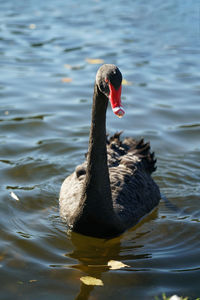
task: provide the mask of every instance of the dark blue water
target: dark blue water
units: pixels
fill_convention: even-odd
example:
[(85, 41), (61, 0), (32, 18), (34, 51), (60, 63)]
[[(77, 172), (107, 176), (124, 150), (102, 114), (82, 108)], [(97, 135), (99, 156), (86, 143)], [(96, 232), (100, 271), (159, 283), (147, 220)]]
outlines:
[[(10, 1), (0, 1), (0, 196), (0, 299), (94, 299), (155, 299), (155, 296), (179, 294), (194, 299), (200, 296), (200, 205), (200, 50), (200, 2), (195, 0), (185, 2), (178, 0), (164, 2), (160, 0), (148, 1), (52, 1)], [(157, 170), (154, 177), (171, 204), (162, 200), (157, 209), (135, 227), (118, 238), (108, 241), (67, 234), (67, 229), (59, 218), (58, 199), (60, 186), (65, 177), (73, 171), (76, 165), (82, 162), (87, 149), (90, 124), (90, 114), (94, 80), (99, 63), (116, 63), (125, 78), (122, 99), (126, 114), (120, 121), (109, 109), (107, 113), (107, 127), (109, 134), (123, 129), (124, 136), (143, 137), (150, 141), (157, 158)], [(91, 276), (102, 280), (103, 286), (87, 286), (79, 280), (84, 276)], [(111, 259), (131, 266), (112, 271), (106, 266)], [(18, 196), (19, 200), (12, 198), (11, 192)]]

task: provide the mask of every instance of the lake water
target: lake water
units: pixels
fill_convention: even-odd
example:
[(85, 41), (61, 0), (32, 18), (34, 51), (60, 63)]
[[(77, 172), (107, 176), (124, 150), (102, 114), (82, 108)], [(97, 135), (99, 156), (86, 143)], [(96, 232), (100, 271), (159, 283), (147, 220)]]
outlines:
[[(190, 296), (190, 300), (200, 296), (200, 71), (200, 3), (196, 0), (184, 1), (176, 0), (164, 2), (160, 0), (148, 1), (106, 1), (100, 0), (72, 1), (22, 1), (0, 1), (0, 191), (0, 299), (57, 300), (88, 299), (92, 300), (107, 299), (124, 300), (162, 298), (162, 294)], [(121, 120), (115, 117), (109, 108), (107, 115), (107, 129), (110, 134), (120, 130), (124, 130), (124, 136), (143, 137), (150, 141), (157, 158), (157, 170), (154, 177), (164, 195), (170, 200), (167, 205), (163, 200), (153, 212), (136, 226), (119, 237), (111, 240), (100, 240), (69, 233), (59, 217), (58, 204), (59, 189), (64, 178), (72, 172), (77, 164), (81, 163), (87, 150), (94, 79), (99, 64), (103, 62), (117, 64), (125, 78), (122, 99), (126, 114)], [(85, 276), (90, 276), (102, 280), (104, 286), (88, 286), (79, 280)], [(107, 265), (110, 260), (120, 261), (130, 267), (113, 270), (109, 269)], [(12, 198), (11, 193), (18, 196), (19, 200)]]

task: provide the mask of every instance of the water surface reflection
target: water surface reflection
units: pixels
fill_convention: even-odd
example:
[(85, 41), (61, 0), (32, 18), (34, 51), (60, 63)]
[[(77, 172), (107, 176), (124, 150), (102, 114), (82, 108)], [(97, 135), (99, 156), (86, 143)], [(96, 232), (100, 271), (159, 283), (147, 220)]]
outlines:
[[(24, 1), (17, 3), (12, 0), (1, 2), (0, 49), (1, 76), (0, 81), (0, 217), (0, 299), (54, 300), (79, 299), (155, 299), (155, 296), (178, 294), (194, 299), (200, 296), (199, 278), (200, 274), (199, 235), (200, 210), (199, 206), (200, 186), (200, 149), (199, 98), (200, 94), (199, 25), (199, 3), (194, 0), (187, 2), (177, 0), (161, 1), (127, 1), (126, 5), (120, 0), (110, 2), (87, 0), (83, 2), (77, 1)], [(108, 134), (123, 130), (123, 135), (138, 138), (142, 137), (150, 141), (157, 158), (157, 170), (154, 177), (169, 202), (162, 200), (157, 209), (134, 228), (118, 238), (108, 241), (91, 239), (73, 234), (68, 236), (66, 226), (60, 221), (58, 209), (58, 196), (61, 183), (84, 158), (88, 144), (92, 95), (95, 75), (99, 65), (89, 63), (89, 59), (98, 59), (118, 65), (128, 84), (123, 85), (122, 100), (127, 115), (121, 120), (115, 119), (109, 107), (107, 117)], [(80, 282), (80, 278), (87, 275), (102, 279), (104, 286), (89, 287)], [(110, 270), (107, 265), (109, 260), (120, 261), (129, 266), (118, 270)], [(11, 191), (18, 196), (19, 202), (10, 196)]]

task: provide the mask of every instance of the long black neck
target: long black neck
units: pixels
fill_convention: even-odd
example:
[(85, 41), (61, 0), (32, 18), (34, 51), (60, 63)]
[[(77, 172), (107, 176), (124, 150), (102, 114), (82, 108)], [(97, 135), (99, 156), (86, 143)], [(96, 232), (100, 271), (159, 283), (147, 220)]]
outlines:
[(106, 113), (108, 102), (108, 98), (103, 94), (101, 92), (95, 83), (94, 91), (92, 113), (92, 117), (90, 135), (89, 143), (88, 160), (86, 173), (84, 196), (85, 204), (92, 208), (94, 203), (96, 208), (96, 203), (101, 203), (101, 209), (112, 209), (111, 193), (109, 175), (107, 163), (106, 135)]
[(79, 208), (75, 217), (74, 226), (74, 230), (87, 235), (106, 237), (112, 236), (125, 229), (121, 229), (121, 223), (114, 211), (113, 207), (110, 183), (109, 174), (107, 163), (106, 134), (106, 113), (108, 102), (107, 96), (103, 95), (95, 83), (93, 100), (92, 117), (87, 165), (86, 176), (83, 186)]

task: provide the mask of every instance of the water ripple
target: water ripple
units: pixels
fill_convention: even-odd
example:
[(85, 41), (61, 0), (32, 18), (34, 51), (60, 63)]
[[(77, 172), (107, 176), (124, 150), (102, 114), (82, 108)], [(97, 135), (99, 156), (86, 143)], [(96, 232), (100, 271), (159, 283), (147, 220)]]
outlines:
[[(153, 4), (149, 1), (129, 1), (125, 4), (120, 0), (108, 2), (102, 1), (56, 1), (21, 2), (5, 1), (1, 3), (0, 54), (1, 77), (0, 82), (0, 167), (1, 190), (0, 211), (0, 277), (1, 285), (0, 298), (5, 299), (37, 299), (117, 299), (152, 299), (165, 293), (169, 296), (177, 294), (195, 299), (200, 296), (199, 281), (199, 230), (200, 214), (199, 203), (200, 187), (199, 98), (200, 93), (199, 82), (200, 75), (198, 2), (164, 1), (156, 0)], [(120, 121), (114, 117), (109, 106), (107, 114), (107, 129), (109, 134), (123, 129), (123, 136), (149, 139), (156, 154), (158, 167), (154, 177), (160, 187), (163, 197), (158, 207), (133, 228), (113, 240), (99, 240), (70, 233), (59, 217), (58, 198), (60, 186), (64, 178), (72, 172), (77, 164), (82, 162), (87, 151), (93, 87), (96, 72), (99, 66), (91, 63), (91, 59), (118, 64), (128, 85), (123, 85), (122, 100), (127, 115)], [(79, 279), (87, 275), (103, 280), (104, 287), (85, 286)], [(111, 260), (121, 261), (130, 267), (110, 271), (107, 264)], [(11, 192), (17, 195), (19, 201), (12, 197)]]

